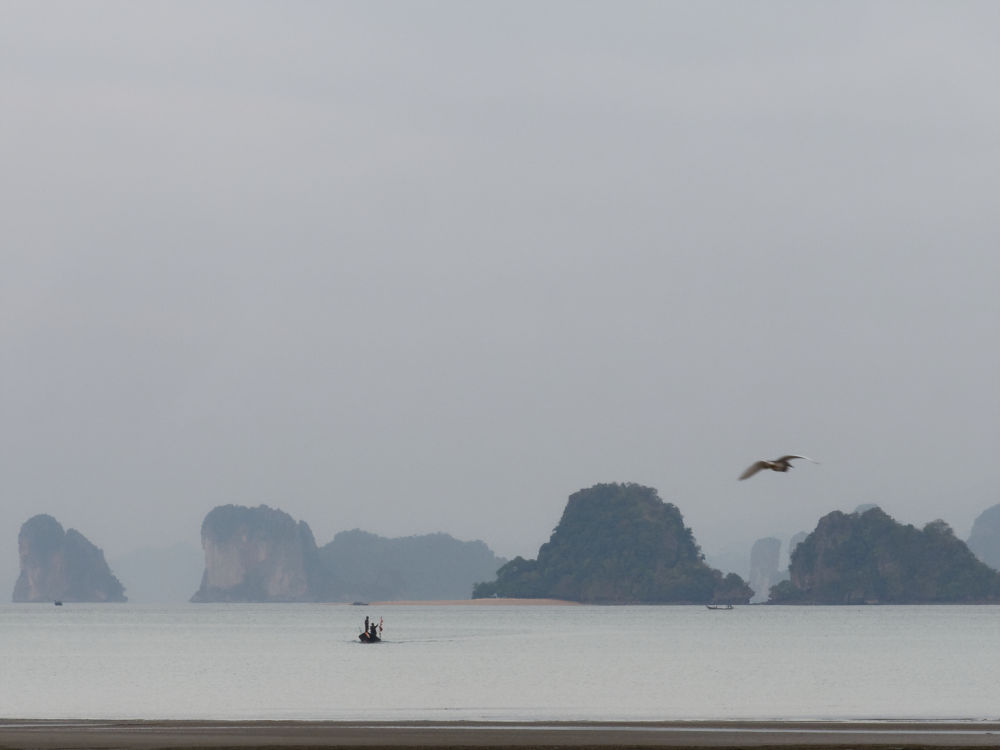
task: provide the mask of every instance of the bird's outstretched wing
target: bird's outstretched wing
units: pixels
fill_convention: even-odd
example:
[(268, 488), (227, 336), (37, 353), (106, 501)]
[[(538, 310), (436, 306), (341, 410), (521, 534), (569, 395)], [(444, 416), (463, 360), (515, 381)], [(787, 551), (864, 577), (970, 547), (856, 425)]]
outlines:
[(767, 467), (767, 462), (760, 460), (750, 466), (739, 476), (739, 480), (744, 480), (752, 476), (763, 469)]
[(805, 456), (797, 455), (785, 455), (775, 461), (778, 463), (786, 462), (795, 459), (801, 459), (809, 461), (818, 464), (819, 462), (815, 460)]

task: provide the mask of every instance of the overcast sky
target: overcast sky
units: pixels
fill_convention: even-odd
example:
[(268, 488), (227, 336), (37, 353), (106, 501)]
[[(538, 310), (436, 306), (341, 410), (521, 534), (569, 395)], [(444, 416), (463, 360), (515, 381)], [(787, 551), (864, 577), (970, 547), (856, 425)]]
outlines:
[[(943, 518), (965, 539), (976, 515), (1000, 500), (1000, 4), (993, 2), (238, 2), (0, 2), (0, 357), (0, 581), (17, 576), (17, 535), (22, 522), (42, 511), (81, 531), (112, 558), (142, 547), (199, 541), (201, 520), (217, 504), (271, 505), (309, 523), (320, 545), (356, 526), (386, 537), (440, 531), (487, 542), (499, 555), (534, 557), (557, 523), (569, 494), (600, 481), (649, 484), (678, 506), (706, 553), (812, 528), (823, 514), (872, 502), (906, 524)], [(749, 462), (799, 452), (823, 463), (736, 481)]]

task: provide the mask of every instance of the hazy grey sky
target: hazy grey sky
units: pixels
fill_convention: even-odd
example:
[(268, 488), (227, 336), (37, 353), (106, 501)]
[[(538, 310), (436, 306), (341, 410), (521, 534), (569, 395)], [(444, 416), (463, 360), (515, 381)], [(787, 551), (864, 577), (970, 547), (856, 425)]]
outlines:
[[(43, 511), (85, 534), (111, 558), (139, 547), (198, 541), (202, 517), (219, 503), (270, 504), (310, 523), (320, 545), (354, 526), (388, 536), (437, 531), (487, 542), (498, 554), (534, 556), (558, 521), (569, 493), (601, 481), (633, 481), (653, 486), (680, 509), (706, 552), (812, 527), (828, 511), (874, 501), (901, 521), (920, 525), (942, 516), (964, 539), (976, 514), (1000, 500), (1000, 212), (1000, 4), (993, 2), (239, 2), (0, 2), (0, 198), (2, 209), (0, 296), (0, 574), (17, 575), (16, 533), (27, 518)], [(787, 452), (802, 452), (823, 462), (736, 482), (746, 464)]]

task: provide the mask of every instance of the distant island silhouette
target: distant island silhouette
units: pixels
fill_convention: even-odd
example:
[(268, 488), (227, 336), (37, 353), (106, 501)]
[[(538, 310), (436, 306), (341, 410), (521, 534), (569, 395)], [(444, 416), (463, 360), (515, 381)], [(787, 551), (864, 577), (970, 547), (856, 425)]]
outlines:
[(499, 570), (495, 581), (476, 585), (473, 597), (543, 597), (605, 604), (660, 603), (748, 602), (753, 592), (741, 577), (731, 572), (728, 576), (707, 566), (690, 528), (685, 526), (679, 508), (660, 499), (655, 489), (635, 484), (598, 484), (570, 495), (561, 519), (548, 542), (540, 548), (536, 561), (517, 557)]
[[(631, 483), (596, 484), (570, 496), (558, 526), (533, 561), (519, 557), (507, 562), (481, 541), (464, 542), (442, 533), (388, 539), (359, 529), (339, 532), (330, 543), (318, 547), (308, 524), (271, 507), (218, 506), (207, 514), (201, 527), (204, 562), (201, 585), (190, 599), (197, 602), (398, 601), (459, 601), (473, 598), (548, 599), (587, 603), (743, 603), (751, 601), (784, 604), (929, 603), (999, 602), (1000, 503), (978, 516), (968, 544), (956, 538), (949, 525), (939, 519), (920, 529), (898, 523), (875, 505), (860, 506), (854, 513), (834, 511), (821, 518), (813, 532), (794, 535), (788, 572), (778, 570), (779, 539), (757, 539), (751, 558), (751, 582), (709, 567), (676, 505), (662, 501), (655, 489)], [(74, 529), (64, 530), (56, 519), (42, 513), (24, 522), (18, 538), (20, 570), (12, 598), (14, 602), (124, 602), (126, 589), (110, 569), (102, 551)]]
[(791, 555), (790, 578), (772, 587), (769, 601), (776, 603), (843, 604), (880, 603), (913, 604), (924, 603), (994, 603), (1000, 601), (1000, 573), (976, 558), (965, 542), (957, 539), (949, 525), (941, 520), (930, 522), (922, 529), (898, 523), (877, 506), (863, 512), (847, 513), (835, 511), (821, 518), (815, 530), (796, 546)]
[(201, 586), (191, 599), (195, 602), (245, 601), (262, 602), (352, 601), (365, 600), (468, 598), (475, 581), (493, 576), (505, 560), (498, 557), (481, 541), (463, 542), (443, 533), (390, 539), (356, 529), (338, 533), (331, 542), (319, 548), (307, 523), (293, 520), (286, 512), (263, 505), (253, 508), (228, 504), (214, 509), (205, 517), (201, 532), (206, 564)]
[(112, 573), (101, 550), (75, 529), (64, 530), (61, 524), (50, 515), (40, 514), (31, 518), (22, 525), (18, 538), (20, 573), (15, 585), (12, 600), (18, 602), (123, 602), (127, 600), (122, 584)]

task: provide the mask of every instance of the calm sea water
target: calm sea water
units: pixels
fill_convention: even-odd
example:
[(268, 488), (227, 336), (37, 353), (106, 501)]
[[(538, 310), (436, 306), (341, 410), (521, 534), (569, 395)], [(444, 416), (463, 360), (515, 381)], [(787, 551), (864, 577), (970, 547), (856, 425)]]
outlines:
[[(1000, 607), (796, 607), (750, 606), (714, 612), (702, 607), (409, 606), (357, 607), (338, 605), (168, 605), (0, 605), (0, 718), (134, 718), (368, 720), (443, 720), (891, 719), (1000, 719)], [(364, 646), (356, 639), (365, 614), (385, 619), (384, 643)]]

